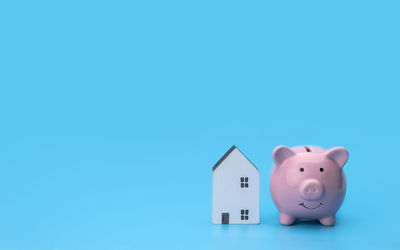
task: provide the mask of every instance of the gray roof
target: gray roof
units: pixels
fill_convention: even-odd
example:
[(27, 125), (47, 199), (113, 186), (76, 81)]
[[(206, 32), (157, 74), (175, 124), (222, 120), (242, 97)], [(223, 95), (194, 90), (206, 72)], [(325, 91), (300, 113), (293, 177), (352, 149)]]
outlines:
[(258, 172), (258, 168), (243, 154), (234, 144), (218, 161), (213, 167), (212, 171), (214, 171), (227, 157), (231, 154), (233, 150), (238, 149), (241, 154), (245, 156), (245, 157), (256, 169)]

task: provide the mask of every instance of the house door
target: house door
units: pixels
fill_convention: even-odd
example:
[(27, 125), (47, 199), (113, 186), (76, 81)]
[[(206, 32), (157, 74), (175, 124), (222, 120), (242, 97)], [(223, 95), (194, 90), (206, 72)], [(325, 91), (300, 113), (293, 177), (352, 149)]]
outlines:
[(222, 219), (221, 224), (229, 224), (229, 213), (222, 213)]

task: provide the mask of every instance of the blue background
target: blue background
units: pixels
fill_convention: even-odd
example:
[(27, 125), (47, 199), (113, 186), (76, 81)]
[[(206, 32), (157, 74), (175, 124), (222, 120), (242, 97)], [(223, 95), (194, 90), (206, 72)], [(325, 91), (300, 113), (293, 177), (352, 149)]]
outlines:
[[(64, 250), (81, 249), (400, 249), (399, 152), (400, 17), (398, 1), (151, 1), (1, 1), (0, 9), (0, 249)], [(344, 170), (348, 180), (348, 192), (334, 227), (324, 227), (315, 223), (302, 223), (289, 227), (279, 225), (277, 211), (270, 198), (268, 184), (272, 164), (271, 153), (274, 147), (281, 144), (289, 146), (303, 145), (344, 146), (350, 151), (350, 159)], [(237, 145), (261, 171), (261, 225), (211, 225), (211, 167), (233, 143)]]

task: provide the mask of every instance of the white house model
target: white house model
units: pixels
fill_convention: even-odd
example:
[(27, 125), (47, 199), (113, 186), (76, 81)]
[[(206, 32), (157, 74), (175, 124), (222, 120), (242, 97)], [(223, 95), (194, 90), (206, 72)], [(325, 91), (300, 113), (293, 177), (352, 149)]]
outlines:
[(213, 178), (212, 189), (212, 224), (260, 224), (259, 191), (259, 171), (251, 162), (236, 146), (232, 146), (214, 166), (212, 174)]

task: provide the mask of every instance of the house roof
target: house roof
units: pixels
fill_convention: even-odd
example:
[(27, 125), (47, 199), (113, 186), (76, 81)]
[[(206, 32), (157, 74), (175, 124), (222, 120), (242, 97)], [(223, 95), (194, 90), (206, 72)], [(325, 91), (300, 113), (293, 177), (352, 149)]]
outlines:
[(214, 171), (228, 156), (236, 149), (238, 149), (239, 152), (254, 166), (257, 171), (258, 171), (258, 168), (243, 154), (234, 144), (218, 161), (213, 167), (212, 171)]

